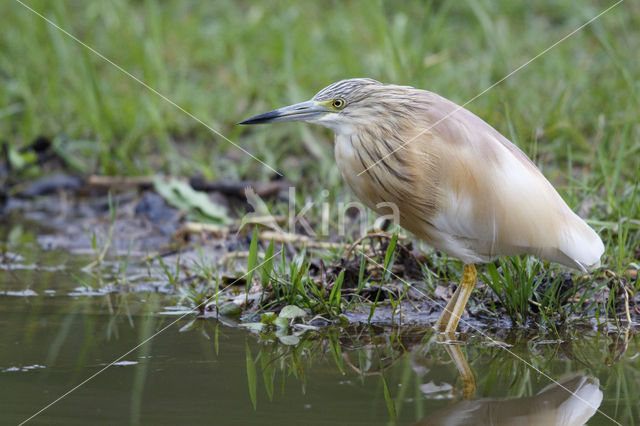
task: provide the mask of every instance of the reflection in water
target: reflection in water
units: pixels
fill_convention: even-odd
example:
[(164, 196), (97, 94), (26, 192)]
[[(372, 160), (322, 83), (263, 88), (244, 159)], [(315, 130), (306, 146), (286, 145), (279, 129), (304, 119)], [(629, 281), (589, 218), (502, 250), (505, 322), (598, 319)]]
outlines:
[(465, 357), (460, 348), (460, 344), (449, 343), (451, 336), (447, 336), (443, 334), (439, 334), (437, 337), (439, 342), (443, 343), (445, 348), (455, 365), (461, 378), (463, 397), (469, 400), (474, 397), (476, 390), (476, 384), (474, 375)]
[[(437, 343), (437, 337), (424, 330), (360, 328), (334, 328), (306, 331), (296, 344), (284, 345), (275, 333), (248, 334), (245, 330), (226, 326), (214, 320), (188, 320), (155, 337), (152, 342), (127, 355), (120, 367), (115, 365), (43, 414), (42, 423), (64, 423), (71, 409), (81, 425), (97, 418), (110, 423), (185, 423), (185, 417), (195, 422), (236, 419), (239, 425), (270, 418), (272, 424), (365, 424), (401, 423), (440, 424), (579, 424), (593, 415), (603, 398), (596, 378), (576, 375), (561, 382), (594, 406), (587, 406), (558, 386), (550, 386), (533, 395), (549, 382), (520, 361), (510, 357), (500, 348), (469, 342), (461, 345)], [(97, 315), (85, 312), (99, 310), (99, 298), (69, 300), (62, 314), (41, 314), (33, 318), (27, 313), (8, 312), (0, 307), (0, 322), (6, 322), (7, 337), (0, 341), (0, 372), (3, 384), (0, 395), (2, 418), (9, 423), (19, 422), (167, 324), (168, 318), (149, 315), (159, 309), (158, 298), (150, 296), (138, 315)], [(590, 375), (600, 378), (606, 395), (620, 395), (615, 398), (629, 413), (620, 413), (611, 396), (602, 409), (624, 424), (633, 424), (637, 402), (637, 360), (638, 338), (630, 346), (630, 355), (613, 367), (587, 366)], [(558, 344), (531, 345), (515, 343), (512, 350), (555, 378), (578, 368), (585, 368), (585, 364), (554, 353)], [(569, 345), (582, 360), (602, 360), (611, 340), (591, 337)], [(463, 400), (470, 396), (476, 379), (479, 394), (512, 398)], [(127, 298), (117, 298), (115, 306), (124, 303), (136, 308)], [(456, 391), (457, 376), (462, 378), (462, 387)], [(45, 368), (16, 370), (38, 364)], [(24, 324), (35, 324), (35, 335)], [(434, 391), (426, 394), (426, 384)]]
[(522, 398), (504, 399), (496, 399), (486, 398), (474, 400), (464, 400), (448, 406), (421, 419), (416, 425), (540, 425), (577, 426), (585, 424), (596, 412), (602, 401), (603, 394), (599, 387), (599, 380), (592, 377), (580, 375), (576, 375), (567, 377), (549, 385), (534, 396)]
[[(304, 368), (301, 361), (303, 353), (331, 353), (342, 375), (347, 367), (363, 378), (379, 377), (380, 382), (391, 422), (395, 423), (397, 419), (397, 409), (402, 407), (402, 389), (394, 396), (389, 374), (399, 362), (407, 359), (405, 350), (410, 350), (410, 363), (415, 379), (443, 371), (442, 367), (448, 355), (461, 381), (461, 391), (456, 391), (454, 382), (416, 384), (423, 396), (435, 402), (447, 399), (458, 400), (443, 407), (429, 404), (424, 416), (416, 424), (423, 425), (583, 425), (596, 413), (603, 399), (599, 380), (594, 377), (576, 373), (568, 374), (531, 396), (504, 398), (474, 398), (476, 390), (476, 379), (460, 344), (443, 335), (422, 334), (422, 339), (416, 339), (416, 335), (395, 336), (390, 339), (381, 339), (371, 335), (366, 339), (360, 334), (358, 344), (347, 344), (345, 339), (338, 343), (335, 333), (328, 330), (324, 338), (307, 340), (303, 338), (298, 347), (286, 347), (282, 345), (262, 346), (256, 359), (261, 359), (268, 397), (273, 398), (273, 366), (278, 365), (282, 370), (293, 372), (305, 383)], [(253, 366), (248, 369), (251, 399), (255, 402), (255, 370), (261, 369)], [(529, 389), (532, 382), (531, 373), (514, 372), (519, 382)], [(492, 364), (499, 370), (511, 370), (502, 358), (496, 358)], [(405, 371), (400, 385), (404, 388), (409, 386), (412, 379), (408, 377)], [(480, 375), (487, 375), (486, 365)], [(512, 381), (511, 387), (520, 388)], [(441, 351), (444, 347), (446, 355)]]
[[(136, 347), (175, 318), (156, 314), (165, 306), (174, 306), (169, 296), (156, 293), (84, 293), (77, 291), (78, 283), (68, 272), (79, 271), (88, 261), (57, 252), (22, 251), (25, 264), (44, 265), (48, 268), (0, 270), (0, 309), (0, 384), (0, 422), (19, 423), (123, 354), (127, 356), (37, 417), (42, 424), (136, 423), (307, 424), (408, 424), (418, 421), (422, 424), (581, 424), (595, 414), (596, 406), (622, 424), (638, 424), (640, 412), (636, 397), (640, 392), (640, 335), (611, 333), (572, 331), (560, 338), (510, 336), (511, 349), (528, 364), (472, 335), (464, 345), (443, 343), (441, 338), (422, 328), (363, 326), (276, 329), (250, 334), (229, 318), (209, 319), (187, 318), (140, 347)], [(553, 377), (584, 369), (587, 374), (564, 377), (562, 385), (577, 393), (579, 399), (556, 385), (546, 386), (549, 379), (534, 372), (530, 364)], [(612, 424), (603, 416), (594, 416), (589, 424)], [(34, 297), (16, 296), (8, 292), (31, 290)], [(471, 399), (476, 394), (491, 398)], [(65, 264), (65, 270), (53, 266)]]
[(599, 387), (598, 379), (582, 375), (569, 375), (551, 384), (540, 391), (537, 395), (523, 398), (498, 399), (486, 398), (472, 400), (476, 390), (475, 377), (461, 349), (460, 344), (452, 343), (441, 333), (437, 338), (444, 346), (459, 373), (462, 383), (462, 392), (465, 399), (428, 415), (415, 424), (420, 425), (540, 425), (577, 426), (583, 425), (595, 414), (603, 399), (603, 394)]

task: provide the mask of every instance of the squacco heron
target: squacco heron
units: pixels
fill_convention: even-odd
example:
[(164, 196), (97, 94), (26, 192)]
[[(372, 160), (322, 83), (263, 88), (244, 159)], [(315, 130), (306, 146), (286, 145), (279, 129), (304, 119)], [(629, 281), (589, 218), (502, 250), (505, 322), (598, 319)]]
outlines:
[(254, 124), (293, 121), (302, 121), (321, 125), (335, 131), (334, 150), (336, 163), (344, 179), (359, 199), (378, 214), (384, 214), (383, 203), (393, 203), (398, 207), (400, 225), (433, 247), (464, 261), (463, 279), (434, 326), (438, 332), (454, 333), (476, 282), (476, 265), (503, 255), (529, 254), (585, 272), (599, 266), (604, 247), (597, 233), (572, 211), (531, 160), (514, 144), (478, 116), (435, 93), (410, 87), (386, 84), (370, 79), (349, 79), (334, 83), (318, 92), (312, 99), (249, 118), (238, 124)]

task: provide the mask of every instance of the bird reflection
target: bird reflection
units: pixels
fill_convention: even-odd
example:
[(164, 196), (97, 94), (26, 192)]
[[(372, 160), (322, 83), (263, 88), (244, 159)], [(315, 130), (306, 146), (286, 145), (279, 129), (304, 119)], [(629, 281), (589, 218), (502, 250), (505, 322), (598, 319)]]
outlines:
[(462, 389), (463, 397), (468, 400), (472, 399), (474, 397), (476, 389), (476, 384), (474, 375), (465, 357), (460, 348), (460, 344), (450, 343), (446, 334), (440, 334), (436, 336), (440, 343), (444, 343), (444, 347), (451, 358), (461, 378), (462, 384)]
[(564, 377), (544, 388), (537, 395), (521, 398), (500, 399), (490, 398), (472, 399), (476, 390), (475, 378), (459, 344), (447, 342), (440, 338), (458, 371), (462, 381), (462, 392), (465, 399), (445, 407), (421, 419), (415, 425), (445, 425), (449, 426), (466, 425), (557, 425), (569, 426), (585, 424), (596, 412), (602, 401), (603, 395), (597, 378), (576, 374)]

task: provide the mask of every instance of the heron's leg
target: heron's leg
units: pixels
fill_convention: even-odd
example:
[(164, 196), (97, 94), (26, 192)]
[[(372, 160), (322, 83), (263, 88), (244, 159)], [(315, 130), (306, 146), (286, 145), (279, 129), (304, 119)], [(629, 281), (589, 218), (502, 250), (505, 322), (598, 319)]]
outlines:
[(445, 343), (445, 348), (455, 365), (461, 378), (463, 394), (463, 397), (468, 400), (473, 398), (476, 390), (476, 383), (474, 375), (467, 361), (465, 356), (462, 352), (459, 344), (448, 344), (444, 341), (447, 339), (446, 335), (440, 334), (438, 337), (438, 341)]
[(440, 316), (434, 325), (434, 329), (438, 332), (444, 332), (447, 324), (450, 321), (451, 315), (455, 306), (461, 290), (462, 286), (458, 284), (458, 286), (451, 298), (442, 312)]
[(465, 264), (463, 270), (463, 276), (459, 288), (460, 292), (457, 297), (455, 305), (451, 311), (450, 317), (443, 331), (446, 333), (455, 333), (459, 322), (468, 300), (476, 283), (477, 273), (476, 268), (474, 264)]

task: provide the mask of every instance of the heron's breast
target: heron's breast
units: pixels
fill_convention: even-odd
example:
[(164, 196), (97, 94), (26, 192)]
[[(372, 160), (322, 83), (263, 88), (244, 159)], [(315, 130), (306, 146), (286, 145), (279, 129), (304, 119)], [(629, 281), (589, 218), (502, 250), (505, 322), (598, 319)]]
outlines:
[(366, 170), (369, 166), (362, 156), (362, 153), (357, 152), (358, 147), (354, 145), (351, 137), (344, 135), (336, 135), (334, 153), (337, 166), (340, 171), (343, 178), (358, 198), (369, 207), (375, 210), (375, 205), (386, 200), (381, 198), (379, 190), (375, 187), (375, 183), (369, 177)]
[(430, 227), (429, 221), (436, 213), (437, 208), (436, 201), (438, 190), (434, 185), (437, 180), (428, 173), (428, 164), (423, 162), (412, 164), (406, 151), (391, 152), (388, 148), (388, 155), (379, 147), (363, 146), (360, 140), (355, 137), (337, 135), (335, 146), (335, 160), (344, 179), (359, 199), (372, 209), (380, 214), (388, 214), (391, 203), (400, 216), (400, 224), (412, 232), (422, 234), (425, 226)]

